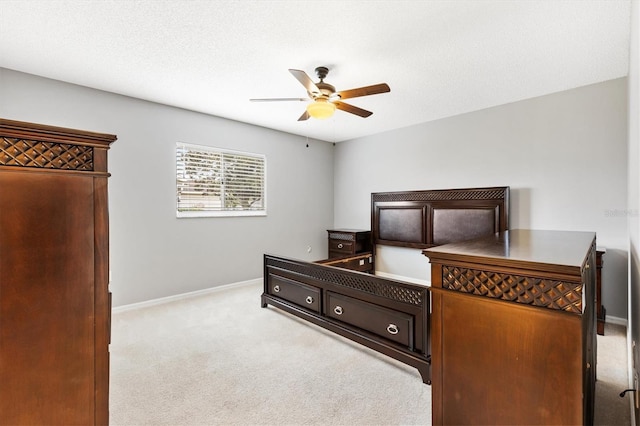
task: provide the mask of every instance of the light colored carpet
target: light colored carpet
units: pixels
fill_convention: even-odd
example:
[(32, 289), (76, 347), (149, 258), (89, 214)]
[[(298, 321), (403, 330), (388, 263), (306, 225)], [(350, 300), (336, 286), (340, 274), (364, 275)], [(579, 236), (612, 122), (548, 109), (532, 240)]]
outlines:
[(597, 336), (598, 352), (597, 370), (595, 415), (594, 424), (599, 425), (630, 425), (630, 398), (633, 398), (633, 393), (627, 393), (624, 398), (619, 397), (620, 392), (628, 388), (626, 328), (624, 326), (605, 323), (605, 336)]
[[(431, 387), (423, 384), (417, 370), (330, 333), (271, 307), (260, 309), (261, 285), (247, 285), (205, 295), (136, 310), (114, 313), (112, 321), (110, 416), (111, 425), (431, 425)], [(628, 396), (623, 399), (616, 396), (626, 386), (626, 354), (624, 328), (617, 335), (615, 327), (604, 337), (616, 343), (611, 346), (598, 336), (599, 350), (596, 425), (629, 424)], [(602, 358), (603, 353), (614, 362)]]

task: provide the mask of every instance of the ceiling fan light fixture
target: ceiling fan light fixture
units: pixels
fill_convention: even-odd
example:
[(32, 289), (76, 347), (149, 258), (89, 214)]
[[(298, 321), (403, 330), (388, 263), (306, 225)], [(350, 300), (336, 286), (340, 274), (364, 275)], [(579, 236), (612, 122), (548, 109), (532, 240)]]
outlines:
[(331, 117), (334, 113), (336, 109), (336, 105), (330, 102), (325, 99), (317, 99), (308, 105), (306, 109), (309, 115), (314, 118), (319, 119), (326, 119)]

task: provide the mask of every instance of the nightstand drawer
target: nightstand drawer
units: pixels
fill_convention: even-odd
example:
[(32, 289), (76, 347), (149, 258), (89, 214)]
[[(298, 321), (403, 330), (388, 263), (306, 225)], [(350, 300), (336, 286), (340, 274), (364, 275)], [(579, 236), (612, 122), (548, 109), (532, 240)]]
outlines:
[(405, 313), (386, 308), (339, 294), (328, 291), (326, 292), (325, 315), (376, 334), (390, 340), (413, 349), (413, 316)]
[(272, 275), (270, 277), (268, 290), (271, 295), (287, 300), (307, 309), (320, 313), (320, 289), (315, 287), (310, 286), (295, 282), (283, 277)]
[(342, 240), (329, 239), (328, 243), (330, 252), (337, 252), (347, 254), (353, 254), (355, 253), (353, 249), (354, 245), (354, 242)]

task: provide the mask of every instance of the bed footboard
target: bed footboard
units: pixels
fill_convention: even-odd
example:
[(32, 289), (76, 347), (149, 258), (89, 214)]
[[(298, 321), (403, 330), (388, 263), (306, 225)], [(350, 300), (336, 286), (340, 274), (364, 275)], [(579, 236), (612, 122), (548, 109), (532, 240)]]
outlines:
[(311, 263), (268, 255), (264, 255), (264, 287), (261, 299), (262, 307), (273, 306), (418, 369), (424, 383), (431, 384), (429, 337), (429, 293), (427, 287), (378, 277), (370, 274), (318, 263)]

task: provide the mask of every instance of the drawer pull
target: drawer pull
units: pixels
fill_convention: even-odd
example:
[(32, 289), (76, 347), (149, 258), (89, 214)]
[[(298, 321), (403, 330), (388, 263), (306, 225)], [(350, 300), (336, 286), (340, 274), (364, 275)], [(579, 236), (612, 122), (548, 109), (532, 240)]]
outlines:
[(343, 248), (343, 244), (341, 243), (340, 243), (337, 245), (338, 249), (342, 249)]
[(305, 300), (307, 304), (312, 304), (314, 301), (313, 297), (309, 296), (307, 296)]
[(342, 315), (343, 311), (343, 308), (340, 306), (336, 306), (334, 309), (334, 313), (338, 315)]
[(276, 293), (280, 292), (280, 288), (279, 285), (276, 285), (273, 287), (273, 291)]
[(399, 331), (397, 326), (394, 324), (390, 324), (387, 326), (387, 330), (390, 334), (394, 335), (398, 334)]

